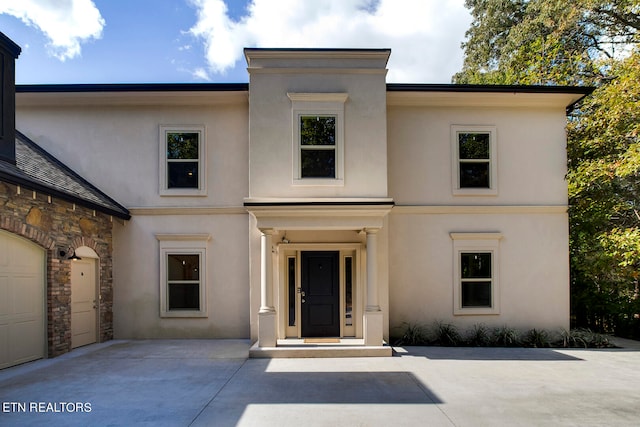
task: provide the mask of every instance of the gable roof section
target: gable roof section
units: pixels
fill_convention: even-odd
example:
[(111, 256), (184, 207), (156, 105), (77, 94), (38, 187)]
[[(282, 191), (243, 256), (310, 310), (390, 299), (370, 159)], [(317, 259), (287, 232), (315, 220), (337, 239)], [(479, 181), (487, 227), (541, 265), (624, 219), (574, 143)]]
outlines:
[(23, 134), (16, 130), (16, 165), (5, 162), (0, 162), (0, 180), (48, 194), (57, 198), (108, 214), (123, 219), (130, 219), (130, 215), (128, 210), (65, 165)]

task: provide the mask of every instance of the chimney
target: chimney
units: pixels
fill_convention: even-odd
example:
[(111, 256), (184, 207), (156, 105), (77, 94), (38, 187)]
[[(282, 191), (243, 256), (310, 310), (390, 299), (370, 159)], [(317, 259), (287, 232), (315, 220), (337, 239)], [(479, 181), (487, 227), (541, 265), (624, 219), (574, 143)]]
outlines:
[(15, 62), (22, 49), (0, 31), (0, 139), (0, 161), (16, 164), (15, 141)]

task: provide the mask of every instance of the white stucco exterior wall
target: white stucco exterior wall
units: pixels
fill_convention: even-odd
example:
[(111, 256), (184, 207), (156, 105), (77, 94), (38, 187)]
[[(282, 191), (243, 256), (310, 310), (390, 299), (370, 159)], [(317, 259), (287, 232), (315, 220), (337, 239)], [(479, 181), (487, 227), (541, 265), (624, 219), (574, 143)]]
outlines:
[[(414, 106), (388, 107), (388, 146), (390, 195), (397, 204), (389, 218), (390, 319), (391, 334), (399, 334), (403, 323), (430, 325), (438, 321), (455, 324), (463, 331), (475, 323), (496, 327), (505, 325), (521, 329), (540, 328), (555, 330), (569, 328), (568, 216), (567, 211), (565, 114), (561, 107), (552, 108), (449, 106)], [(499, 268), (499, 313), (490, 315), (454, 315), (454, 243), (449, 233), (501, 233)], [(497, 134), (498, 194), (491, 196), (454, 196), (451, 130), (452, 125), (494, 126)]]
[[(566, 167), (565, 106), (580, 96), (569, 94), (443, 91), (410, 90), (394, 92), (385, 83), (387, 51), (274, 51), (257, 49), (249, 54), (250, 91), (229, 93), (205, 92), (165, 93), (68, 93), (18, 94), (17, 128), (131, 211), (131, 221), (114, 223), (114, 325), (116, 338), (257, 338), (261, 295), (261, 248), (260, 227), (272, 233), (274, 264), (278, 259), (277, 251), (285, 237), (301, 251), (311, 250), (317, 244), (327, 251), (344, 243), (357, 244), (361, 262), (366, 262), (366, 230), (375, 230), (378, 252), (375, 267), (383, 333), (387, 341), (404, 322), (423, 324), (441, 320), (465, 328), (474, 324), (549, 329), (569, 328), (569, 283)], [(295, 135), (292, 94), (344, 94), (344, 174), (340, 183), (302, 185), (294, 180)], [(168, 318), (160, 316), (160, 262), (158, 234), (206, 235), (206, 316), (197, 318)], [(494, 314), (456, 314), (454, 307), (454, 244), (451, 233), (499, 233), (499, 309)], [(202, 125), (206, 134), (206, 194), (199, 196), (162, 196), (159, 191), (160, 157), (159, 131), (161, 126)], [(454, 195), (452, 126), (481, 126), (495, 128), (496, 144), (497, 191), (491, 196)], [(360, 268), (360, 312), (365, 312), (367, 268)], [(277, 316), (281, 315), (277, 292), (281, 292), (278, 265), (274, 265), (273, 287)]]
[[(249, 316), (248, 215), (241, 205), (248, 192), (248, 107), (246, 94), (221, 94), (213, 92), (207, 100), (202, 94), (158, 97), (143, 93), (120, 95), (114, 100), (94, 93), (92, 98), (82, 94), (60, 94), (58, 100), (45, 96), (42, 105), (28, 102), (18, 109), (18, 126), (20, 130), (131, 211), (132, 219), (125, 222), (114, 221), (113, 252), (114, 338), (244, 338), (249, 336)], [(160, 254), (157, 234), (208, 234), (210, 238), (206, 245), (206, 318), (161, 318), (160, 313)], [(206, 166), (206, 195), (197, 197), (161, 196), (159, 191), (160, 125), (195, 125), (204, 127), (206, 150), (202, 164)]]

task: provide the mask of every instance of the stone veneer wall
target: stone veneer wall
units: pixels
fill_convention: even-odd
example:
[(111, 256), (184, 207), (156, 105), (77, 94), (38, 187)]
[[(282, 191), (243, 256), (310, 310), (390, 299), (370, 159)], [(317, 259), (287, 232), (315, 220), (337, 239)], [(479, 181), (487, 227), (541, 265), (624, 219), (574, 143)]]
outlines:
[(61, 251), (68, 252), (82, 246), (90, 247), (98, 254), (100, 299), (99, 312), (99, 343), (113, 338), (113, 311), (112, 238), (112, 218), (108, 215), (40, 193), (36, 193), (31, 190), (0, 182), (0, 229), (8, 231), (34, 242), (46, 250), (47, 310), (47, 325), (48, 357), (55, 357), (71, 350), (71, 261), (67, 259), (70, 254), (61, 255)]

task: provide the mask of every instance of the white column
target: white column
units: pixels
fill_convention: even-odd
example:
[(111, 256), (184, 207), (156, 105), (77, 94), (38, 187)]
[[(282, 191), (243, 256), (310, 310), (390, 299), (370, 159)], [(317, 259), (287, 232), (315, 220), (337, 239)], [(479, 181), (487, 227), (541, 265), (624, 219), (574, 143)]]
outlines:
[(259, 347), (275, 347), (277, 340), (277, 323), (276, 312), (273, 301), (273, 276), (272, 267), (273, 263), (272, 254), (272, 236), (274, 232), (272, 229), (263, 229), (261, 236), (261, 306), (258, 315), (258, 343)]
[(272, 238), (273, 230), (270, 229), (261, 230), (261, 302), (260, 313), (275, 311), (273, 304), (273, 288), (272, 280), (273, 276), (272, 267), (273, 263), (272, 258)]
[(366, 266), (367, 272), (367, 300), (366, 311), (380, 311), (379, 303), (378, 288), (377, 265), (378, 261), (377, 236), (378, 229), (366, 229), (366, 240), (367, 262)]
[(363, 329), (365, 346), (383, 346), (383, 314), (379, 306), (378, 283), (377, 266), (378, 262), (377, 233), (380, 229), (366, 229), (367, 250), (367, 259), (366, 263), (367, 275), (367, 303), (364, 315)]

